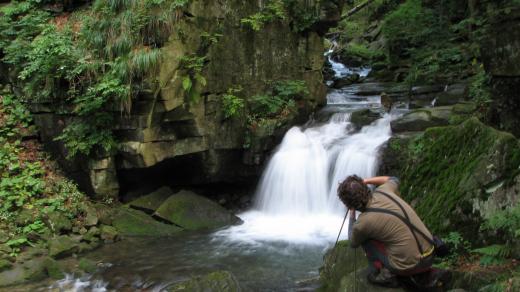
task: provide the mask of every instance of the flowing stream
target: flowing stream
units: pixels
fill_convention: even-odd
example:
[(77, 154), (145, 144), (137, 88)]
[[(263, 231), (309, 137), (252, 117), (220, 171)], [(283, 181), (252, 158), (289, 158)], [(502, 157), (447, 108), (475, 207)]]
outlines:
[[(298, 291), (316, 288), (316, 280), (325, 250), (334, 244), (345, 210), (335, 193), (339, 182), (352, 173), (365, 177), (375, 175), (378, 161), (378, 148), (391, 136), (390, 123), (393, 116), (389, 114), (358, 131), (350, 121), (351, 112), (363, 108), (381, 109), (379, 96), (358, 96), (354, 85), (338, 90), (332, 90), (328, 95), (328, 105), (303, 127), (295, 127), (289, 130), (267, 165), (255, 195), (255, 208), (239, 215), (245, 223), (211, 233), (187, 233), (171, 238), (132, 238), (106, 246), (86, 256), (91, 259), (101, 263), (97, 272), (82, 278), (69, 277), (44, 287), (34, 287), (34, 290), (46, 290), (50, 287), (59, 291), (159, 291), (167, 285), (216, 270), (228, 270), (234, 274), (245, 291)], [(345, 229), (342, 238), (347, 237)]]

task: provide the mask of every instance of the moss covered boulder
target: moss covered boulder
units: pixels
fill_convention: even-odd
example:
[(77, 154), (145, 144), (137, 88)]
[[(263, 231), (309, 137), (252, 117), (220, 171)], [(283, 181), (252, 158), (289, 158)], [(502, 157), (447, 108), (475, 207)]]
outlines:
[(216, 292), (235, 292), (242, 291), (238, 282), (234, 276), (230, 272), (224, 271), (218, 271), (202, 276), (195, 277), (187, 281), (180, 283), (168, 288), (167, 291), (173, 292), (178, 291), (203, 292), (209, 291)]
[(162, 203), (172, 195), (173, 195), (173, 191), (168, 187), (162, 187), (147, 195), (138, 198), (130, 202), (129, 205), (134, 208), (148, 212), (152, 213), (156, 211), (160, 207)]
[(321, 286), (319, 290), (322, 291), (378, 291), (396, 292), (405, 290), (399, 289), (392, 289), (371, 285), (366, 279), (368, 264), (363, 250), (359, 248), (355, 250), (351, 248), (348, 241), (340, 241), (336, 247), (328, 250), (324, 257), (324, 263), (320, 271), (320, 280)]
[(113, 226), (116, 227), (120, 234), (124, 236), (171, 236), (183, 230), (176, 226), (159, 222), (144, 212), (125, 207), (122, 207), (117, 210), (113, 220)]
[(411, 202), (420, 216), (434, 233), (446, 234), (451, 231), (456, 230), (466, 238), (475, 240), (485, 235), (478, 230), (482, 220), (497, 210), (517, 202), (520, 186), (520, 180), (517, 176), (520, 164), (520, 145), (517, 139), (509, 133), (501, 132), (483, 124), (477, 118), (472, 118), (457, 126), (437, 127), (427, 129), (424, 133), (401, 143), (394, 139), (383, 155), (383, 162), (385, 156), (392, 155), (394, 160), (400, 161), (400, 165), (394, 165), (392, 175), (399, 175), (402, 181), (401, 190), (402, 194), (407, 201)]
[(79, 252), (79, 239), (70, 236), (64, 235), (60, 235), (62, 236), (57, 236), (49, 240), (49, 255), (52, 257), (57, 259), (67, 257), (75, 253)]
[(168, 198), (157, 210), (155, 215), (161, 218), (188, 230), (208, 229), (217, 228), (230, 225), (238, 224), (242, 222), (240, 219), (216, 203), (206, 198), (189, 191), (183, 190)]

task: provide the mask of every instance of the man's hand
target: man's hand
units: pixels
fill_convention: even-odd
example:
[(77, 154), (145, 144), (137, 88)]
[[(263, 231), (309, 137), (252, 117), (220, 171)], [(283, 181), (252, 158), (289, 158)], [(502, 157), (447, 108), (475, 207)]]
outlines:
[(383, 184), (387, 182), (390, 178), (389, 176), (377, 176), (379, 177), (374, 177), (365, 179), (364, 178), (363, 183), (368, 184), (370, 184), (378, 186)]

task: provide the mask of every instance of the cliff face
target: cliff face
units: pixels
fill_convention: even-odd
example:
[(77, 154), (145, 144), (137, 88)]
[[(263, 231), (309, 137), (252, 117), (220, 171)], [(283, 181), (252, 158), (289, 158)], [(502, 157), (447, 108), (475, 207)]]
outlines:
[[(323, 33), (339, 19), (342, 1), (298, 1), (304, 12), (315, 15), (316, 21), (304, 31), (297, 31), (296, 24), (288, 19), (275, 19), (265, 23), (261, 29), (255, 30), (243, 24), (241, 20), (265, 8), (265, 1), (194, 1), (184, 10), (181, 18), (162, 49), (162, 59), (158, 73), (149, 86), (150, 90), (141, 92), (134, 98), (129, 115), (113, 110), (117, 121), (112, 125), (119, 142), (118, 150), (113, 154), (99, 154), (78, 158), (72, 161), (61, 160), (66, 169), (86, 190), (101, 196), (117, 196), (123, 182), (125, 190), (138, 185), (145, 177), (163, 184), (192, 183), (235, 182), (257, 176), (265, 157), (274, 147), (288, 127), (305, 120), (316, 107), (325, 102), (326, 89), (323, 84), (321, 71), (324, 60)], [(282, 118), (265, 119), (258, 123), (252, 123), (246, 114), (230, 118), (225, 117), (222, 98), (231, 89), (241, 88), (239, 96), (247, 101), (250, 97), (270, 91), (275, 81), (292, 80), (304, 81), (309, 93), (295, 102), (297, 111)], [(74, 117), (60, 114), (51, 103), (31, 105), (43, 140), (56, 155), (65, 158), (66, 150), (62, 144), (53, 140)], [(188, 98), (186, 79), (188, 71), (181, 57), (195, 54), (204, 55), (201, 75), (206, 82), (193, 82), (192, 87), (199, 95), (194, 99)]]
[(483, 4), (482, 10), (490, 20), (486, 35), (484, 36), (481, 49), (486, 70), (491, 76), (492, 93), (495, 102), (494, 107), (494, 121), (500, 128), (510, 131), (518, 137), (520, 134), (520, 121), (518, 117), (518, 113), (520, 106), (520, 7), (512, 1), (488, 1)]

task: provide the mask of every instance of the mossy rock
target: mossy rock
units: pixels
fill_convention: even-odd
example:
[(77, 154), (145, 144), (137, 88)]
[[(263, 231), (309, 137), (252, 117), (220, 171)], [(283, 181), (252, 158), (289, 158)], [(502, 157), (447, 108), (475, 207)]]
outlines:
[(117, 211), (113, 221), (113, 226), (116, 227), (120, 234), (124, 236), (171, 236), (183, 230), (176, 226), (159, 222), (154, 219), (150, 216), (143, 212), (125, 207), (120, 207)]
[(156, 211), (164, 201), (173, 195), (173, 191), (168, 187), (162, 187), (147, 195), (141, 197), (130, 202), (129, 205), (134, 208), (141, 210), (148, 211), (152, 213)]
[(117, 241), (119, 238), (119, 234), (117, 228), (114, 227), (109, 225), (102, 225), (100, 228), (100, 235), (101, 239), (105, 242), (111, 243)]
[(3, 287), (21, 284), (29, 282), (38, 281), (42, 280), (46, 278), (51, 274), (57, 276), (57, 272), (56, 263), (53, 259), (46, 257), (38, 257), (25, 262), (22, 264), (18, 264), (14, 265), (12, 269), (5, 271), (0, 273), (0, 287)]
[[(472, 118), (456, 126), (430, 128), (417, 138), (411, 140), (407, 147), (403, 147), (402, 152), (406, 162), (401, 165), (400, 174), (402, 183), (401, 190), (403, 197), (413, 205), (419, 215), (430, 229), (435, 233), (446, 234), (451, 231), (456, 230), (469, 240), (478, 240), (477, 236), (484, 236), (479, 227), (484, 217), (493, 210), (480, 206), (493, 205), (496, 210), (503, 207), (518, 199), (518, 194), (507, 190), (512, 187), (520, 180), (515, 180), (520, 164), (520, 145), (517, 139), (509, 133), (501, 132), (483, 124), (477, 118)], [(512, 193), (512, 196), (499, 196), (500, 193)]]
[(350, 241), (339, 241), (337, 245), (326, 252), (324, 256), (324, 261), (323, 265), (320, 269), (320, 275), (321, 291), (339, 291), (341, 284), (342, 278), (355, 271), (357, 267), (366, 267), (368, 263), (366, 258), (361, 250), (355, 250), (350, 247)]
[(44, 263), (45, 269), (47, 274), (50, 278), (58, 280), (63, 278), (64, 276), (64, 272), (61, 266), (58, 262), (51, 258), (45, 258)]
[(206, 198), (189, 191), (182, 190), (165, 201), (157, 210), (155, 215), (181, 227), (188, 230), (211, 229), (237, 224), (242, 222), (240, 219), (218, 204)]
[(83, 258), (79, 260), (78, 265), (79, 269), (85, 272), (90, 274), (94, 273), (97, 269), (97, 266), (95, 262), (91, 260), (84, 258)]
[(2, 272), (11, 268), (12, 267), (12, 263), (9, 261), (5, 259), (0, 259), (0, 272)]
[(382, 117), (381, 113), (370, 109), (361, 109), (363, 110), (358, 110), (353, 112), (350, 120), (358, 129), (370, 124), (379, 119)]
[(167, 291), (173, 292), (178, 291), (203, 292), (209, 291), (216, 292), (236, 292), (241, 291), (240, 285), (234, 276), (230, 272), (226, 271), (218, 271), (202, 276), (195, 277), (187, 281), (180, 283), (174, 285), (174, 286), (167, 288)]
[(57, 236), (49, 240), (49, 255), (54, 258), (58, 259), (70, 256), (75, 253), (79, 252), (79, 240), (66, 235), (60, 235), (62, 236)]
[(62, 231), (70, 231), (72, 228), (72, 223), (70, 219), (62, 213), (57, 211), (53, 211), (55, 212), (48, 213), (46, 216), (46, 220), (45, 221), (48, 226), (52, 231), (56, 233), (60, 233)]

